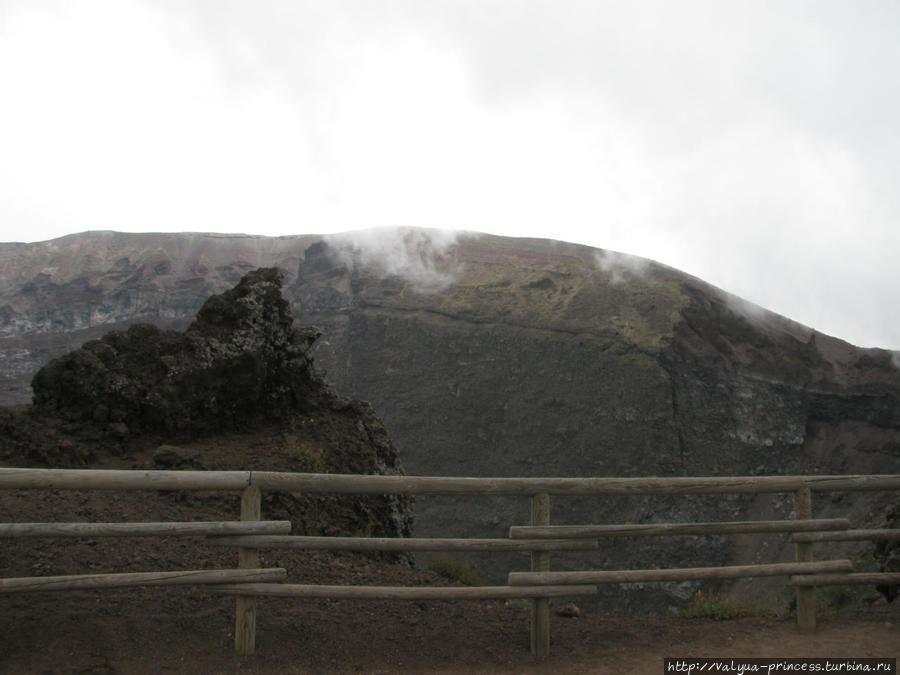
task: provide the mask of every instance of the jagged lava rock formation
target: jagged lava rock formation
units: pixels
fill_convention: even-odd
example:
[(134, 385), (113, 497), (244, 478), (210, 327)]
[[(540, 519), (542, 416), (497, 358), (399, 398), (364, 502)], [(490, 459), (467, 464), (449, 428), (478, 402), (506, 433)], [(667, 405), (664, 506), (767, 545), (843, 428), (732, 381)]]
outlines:
[[(206, 300), (187, 331), (162, 330), (150, 324), (135, 324), (124, 331), (114, 331), (46, 364), (33, 378), (34, 406), (23, 411), (0, 410), (0, 426), (6, 431), (0, 445), (0, 460), (7, 464), (67, 466), (90, 465), (109, 457), (136, 457), (149, 445), (157, 448), (150, 459), (154, 468), (219, 466), (222, 462), (213, 449), (203, 453), (191, 449), (190, 444), (234, 432), (252, 437), (255, 430), (272, 430), (281, 451), (266, 466), (242, 464), (241, 451), (227, 461), (245, 469), (315, 470), (346, 473), (402, 474), (397, 451), (369, 404), (337, 395), (316, 371), (309, 351), (319, 334), (315, 328), (296, 329), (290, 307), (281, 294), (283, 274), (272, 267), (247, 273), (234, 288)], [(387, 536), (404, 536), (410, 531), (409, 498), (342, 499), (294, 495), (280, 500), (301, 530), (337, 533), (377, 532)]]
[[(314, 351), (331, 385), (373, 403), (383, 417), (410, 473), (446, 475), (715, 475), (900, 472), (900, 374), (889, 351), (857, 348), (754, 306), (676, 270), (641, 259), (561, 242), (462, 234), (449, 241), (413, 230), (362, 235), (362, 240), (308, 235), (282, 238), (92, 233), (36, 244), (0, 245), (0, 354), (8, 401), (27, 398), (27, 379), (46, 358), (126, 320), (182, 327), (208, 292), (219, 292), (249, 267), (278, 266), (285, 274), (284, 294), (297, 318), (323, 329)], [(763, 562), (792, 559), (786, 537), (742, 537), (609, 540), (590, 559), (554, 553), (553, 569), (616, 568)], [(550, 517), (555, 523), (686, 521), (790, 517), (790, 495), (721, 497), (554, 499)], [(528, 522), (527, 500), (422, 498), (417, 504), (417, 535), (504, 536), (509, 525)], [(892, 496), (883, 492), (816, 496), (813, 506), (816, 517), (849, 516), (859, 525), (880, 526)], [(602, 607), (637, 611), (680, 606), (696, 589), (696, 583), (629, 589), (601, 588)], [(528, 559), (492, 556), (473, 560), (497, 582), (508, 569), (523, 569)], [(842, 545), (833, 551), (874, 567), (870, 546)], [(790, 593), (781, 579), (764, 586), (780, 603)]]
[(282, 273), (270, 267), (247, 274), (235, 288), (207, 300), (186, 332), (159, 329), (151, 324), (134, 324), (125, 331), (115, 331), (45, 365), (33, 378), (34, 406), (42, 413), (67, 418), (119, 423), (143, 431), (172, 431), (195, 435), (299, 415), (310, 415), (326, 404), (334, 405), (337, 398), (312, 367), (309, 349), (319, 336), (316, 328), (294, 329), (290, 305), (281, 297)]

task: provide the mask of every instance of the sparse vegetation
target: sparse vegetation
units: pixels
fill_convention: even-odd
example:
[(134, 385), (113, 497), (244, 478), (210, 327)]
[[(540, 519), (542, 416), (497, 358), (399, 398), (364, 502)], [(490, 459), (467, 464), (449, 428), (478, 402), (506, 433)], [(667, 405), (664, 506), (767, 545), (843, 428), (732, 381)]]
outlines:
[(323, 451), (308, 441), (301, 441), (296, 436), (290, 435), (285, 438), (285, 452), (292, 460), (298, 463), (300, 471), (312, 473), (319, 473), (325, 471), (325, 461)]
[(465, 562), (444, 556), (440, 556), (433, 559), (429, 564), (428, 569), (449, 580), (456, 581), (468, 586), (483, 586), (487, 584), (477, 569)]
[(778, 614), (775, 610), (770, 607), (742, 602), (719, 593), (706, 593), (698, 590), (688, 605), (680, 610), (677, 615), (682, 618), (710, 618), (716, 620), (725, 620), (751, 616), (762, 616)]

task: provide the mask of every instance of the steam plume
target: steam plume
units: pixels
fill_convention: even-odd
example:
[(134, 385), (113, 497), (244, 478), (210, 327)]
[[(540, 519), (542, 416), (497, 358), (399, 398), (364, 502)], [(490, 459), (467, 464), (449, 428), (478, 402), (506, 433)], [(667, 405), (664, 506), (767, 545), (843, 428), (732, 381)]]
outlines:
[(437, 292), (445, 289), (454, 283), (461, 271), (451, 254), (460, 234), (456, 231), (408, 228), (377, 228), (329, 235), (325, 237), (327, 243), (335, 249), (347, 264), (372, 268), (383, 276), (399, 276), (411, 283), (418, 290), (424, 292)]

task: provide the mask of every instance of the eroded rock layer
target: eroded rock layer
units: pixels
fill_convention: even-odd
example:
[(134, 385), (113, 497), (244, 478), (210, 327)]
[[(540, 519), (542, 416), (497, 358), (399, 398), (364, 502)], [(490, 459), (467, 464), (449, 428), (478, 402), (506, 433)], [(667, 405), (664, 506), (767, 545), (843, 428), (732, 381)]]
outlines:
[[(644, 260), (560, 242), (463, 234), (453, 237), (413, 230), (369, 233), (361, 239), (307, 235), (281, 238), (93, 233), (37, 244), (0, 246), (0, 352), (7, 402), (26, 400), (28, 379), (43, 362), (105, 331), (134, 321), (184, 329), (205, 298), (230, 286), (246, 271), (262, 265), (281, 268), (292, 315), (323, 331), (312, 350), (330, 385), (373, 404), (384, 420), (410, 474), (449, 475), (754, 475), (900, 472), (900, 372), (891, 351), (857, 348), (743, 301), (676, 270)], [(609, 540), (590, 558), (553, 554), (553, 569), (627, 568), (791, 560), (792, 548), (784, 535), (754, 539), (735, 537)], [(791, 517), (791, 495), (758, 497), (553, 499), (551, 521), (569, 524), (743, 519)], [(415, 532), (422, 536), (505, 536), (508, 525), (528, 523), (528, 499), (420, 499)], [(681, 605), (697, 588), (696, 584), (601, 589), (603, 607), (641, 611)], [(896, 498), (886, 492), (815, 496), (814, 516), (849, 516), (856, 524), (875, 526)], [(528, 558), (488, 556), (473, 560), (494, 581), (502, 581), (507, 570), (527, 568)], [(873, 570), (872, 545), (840, 545), (820, 552), (853, 557)], [(780, 603), (790, 592), (782, 579), (764, 585)]]

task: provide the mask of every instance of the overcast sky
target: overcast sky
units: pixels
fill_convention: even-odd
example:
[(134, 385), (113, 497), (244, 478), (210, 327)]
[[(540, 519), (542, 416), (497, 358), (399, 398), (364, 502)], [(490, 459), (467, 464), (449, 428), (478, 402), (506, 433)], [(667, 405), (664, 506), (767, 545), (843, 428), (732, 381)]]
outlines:
[(38, 241), (86, 230), (244, 232), (270, 235), (333, 232), (396, 224), (560, 239), (641, 255), (672, 265), (782, 314), (860, 345), (900, 348), (900, 139), (900, 1), (546, 0), (252, 0), (0, 0), (0, 241)]

